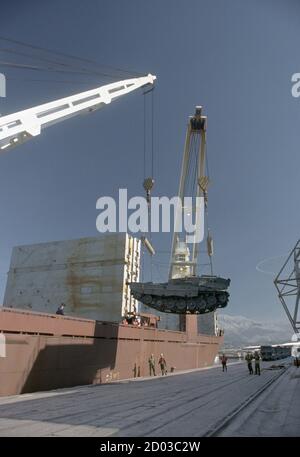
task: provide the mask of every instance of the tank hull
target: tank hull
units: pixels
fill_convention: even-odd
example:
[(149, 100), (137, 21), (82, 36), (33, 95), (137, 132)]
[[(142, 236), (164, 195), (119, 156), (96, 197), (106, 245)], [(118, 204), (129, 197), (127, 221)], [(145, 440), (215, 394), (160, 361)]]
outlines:
[(3, 307), (0, 311), (0, 331), (5, 340), (5, 357), (0, 357), (0, 396), (12, 395), (79, 385), (108, 383), (114, 380), (132, 378), (136, 375), (148, 376), (148, 357), (153, 352), (157, 361), (160, 353), (164, 353), (169, 370), (173, 367), (176, 371), (203, 367), (212, 365), (224, 338), (197, 334), (195, 322), (196, 316), (191, 316), (185, 332), (181, 332), (142, 327), (136, 327), (113, 323), (31, 312)]
[(230, 284), (230, 280), (214, 276), (197, 276), (169, 280), (167, 283), (161, 283), (155, 284), (151, 282), (147, 283), (135, 282), (129, 283), (132, 295), (135, 299), (152, 308), (164, 313), (181, 314), (203, 314), (212, 312), (219, 308), (223, 308), (227, 306), (229, 298), (229, 294), (226, 290)]

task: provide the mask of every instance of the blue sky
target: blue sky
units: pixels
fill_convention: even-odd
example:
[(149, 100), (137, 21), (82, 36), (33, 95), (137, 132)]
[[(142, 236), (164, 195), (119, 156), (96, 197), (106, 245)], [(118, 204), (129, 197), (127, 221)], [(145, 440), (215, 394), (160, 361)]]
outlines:
[[(298, 1), (260, 0), (243, 1), (235, 0), (169, 0), (148, 2), (139, 0), (91, 0), (84, 2), (77, 0), (25, 1), (2, 2), (0, 20), (2, 36), (94, 60), (102, 64), (158, 75), (155, 93), (155, 134), (154, 195), (176, 195), (177, 191), (187, 117), (194, 112), (194, 105), (203, 105), (208, 118), (208, 156), (212, 183), (209, 195), (209, 217), (215, 243), (215, 273), (232, 279), (231, 300), (226, 312), (256, 318), (280, 318), (283, 313), (275, 292), (271, 276), (258, 272), (255, 265), (263, 259), (287, 253), (299, 237), (299, 215), (298, 208), (300, 151), (300, 99), (291, 97), (291, 75), (300, 71), (299, 49), (300, 33), (299, 24), (300, 6)], [(97, 198), (104, 195), (116, 195), (119, 188), (127, 187), (130, 195), (141, 195), (143, 175), (143, 96), (135, 93), (90, 116), (76, 118), (54, 126), (32, 141), (0, 157), (0, 298), (3, 294), (12, 246), (16, 245), (97, 235), (95, 223), (97, 214), (95, 206)], [(27, 81), (33, 75), (0, 67), (7, 77), (7, 98), (0, 100), (0, 113), (6, 114), (100, 85), (96, 78), (88, 85)], [(169, 255), (162, 253), (157, 256), (153, 269), (155, 281), (167, 274)], [(168, 251), (170, 244), (170, 237), (155, 235), (153, 240), (158, 250)], [(285, 258), (280, 258), (269, 267), (277, 271)], [(58, 79), (52, 73), (48, 79)]]

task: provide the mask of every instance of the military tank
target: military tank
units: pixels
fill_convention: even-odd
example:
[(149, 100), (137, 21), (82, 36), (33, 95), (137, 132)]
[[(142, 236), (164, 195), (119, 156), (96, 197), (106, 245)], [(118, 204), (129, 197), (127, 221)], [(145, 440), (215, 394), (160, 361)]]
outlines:
[(149, 282), (145, 283), (133, 282), (129, 283), (131, 292), (134, 298), (146, 305), (158, 311), (167, 313), (180, 314), (202, 314), (215, 311), (218, 308), (223, 308), (227, 306), (229, 298), (229, 294), (227, 290), (230, 284), (230, 280), (215, 276), (203, 275), (191, 277), (171, 279), (166, 283), (155, 283)]

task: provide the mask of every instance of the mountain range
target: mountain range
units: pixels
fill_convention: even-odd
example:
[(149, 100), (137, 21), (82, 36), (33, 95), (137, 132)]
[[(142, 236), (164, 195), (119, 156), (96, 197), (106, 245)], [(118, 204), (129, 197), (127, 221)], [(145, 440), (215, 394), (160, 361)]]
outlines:
[(287, 320), (277, 321), (273, 320), (265, 321), (258, 321), (242, 316), (236, 316), (224, 314), (218, 314), (218, 324), (220, 328), (224, 329), (224, 347), (239, 347), (251, 345), (264, 345), (281, 343), (290, 341), (293, 333), (291, 326)]

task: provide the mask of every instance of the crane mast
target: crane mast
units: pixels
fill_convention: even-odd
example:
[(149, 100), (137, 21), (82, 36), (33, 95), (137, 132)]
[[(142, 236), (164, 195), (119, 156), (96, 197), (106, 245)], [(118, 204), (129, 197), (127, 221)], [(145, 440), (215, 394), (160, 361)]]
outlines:
[(97, 88), (66, 97), (21, 111), (0, 117), (0, 151), (10, 149), (40, 134), (41, 130), (54, 124), (75, 116), (81, 114), (90, 113), (103, 107), (122, 96), (140, 88), (154, 83), (156, 76), (149, 74), (147, 76), (128, 79), (101, 86)]
[[(207, 117), (202, 115), (202, 106), (197, 106), (195, 110), (195, 116), (190, 116), (187, 129), (181, 171), (178, 196), (183, 203), (186, 197), (203, 197), (205, 201), (205, 206), (207, 203), (207, 194), (208, 178), (205, 174), (206, 144), (206, 133)], [(193, 242), (190, 249), (187, 240), (187, 235), (184, 231), (181, 236), (174, 230), (172, 242), (169, 279), (181, 278), (197, 275), (197, 262), (199, 250), (199, 243)], [(194, 203), (190, 208), (185, 207), (184, 210), (191, 220), (195, 220), (195, 226), (205, 223), (199, 220), (199, 213)], [(183, 214), (178, 214), (177, 217), (181, 218)], [(194, 192), (195, 195), (189, 195)], [(177, 226), (177, 220), (174, 225)], [(194, 167), (194, 171), (190, 169)], [(208, 253), (212, 253), (211, 249)]]
[[(191, 238), (186, 236), (189, 232), (185, 226), (183, 231), (178, 230), (177, 218), (182, 218), (182, 208), (175, 215), (175, 229), (173, 234), (169, 275), (168, 283), (140, 282), (129, 282), (133, 297), (144, 304), (161, 312), (181, 315), (181, 325), (186, 320), (187, 314), (203, 314), (212, 312), (219, 308), (223, 308), (227, 306), (229, 298), (228, 288), (230, 284), (230, 280), (212, 274), (197, 276), (197, 262), (199, 250), (199, 241), (197, 237), (197, 229), (199, 224), (204, 224), (203, 216), (198, 210), (199, 201), (193, 202), (192, 197), (203, 197), (204, 209), (207, 205), (207, 196), (208, 178), (205, 174), (206, 118), (202, 113), (202, 108), (197, 106), (194, 116), (190, 117), (187, 129), (179, 188), (179, 197), (184, 206), (183, 212), (195, 220), (194, 224), (195, 229)], [(211, 238), (208, 234), (207, 244), (209, 258), (213, 253)], [(185, 208), (186, 202), (185, 197), (189, 197), (189, 207)], [(194, 325), (197, 320), (193, 319)]]

